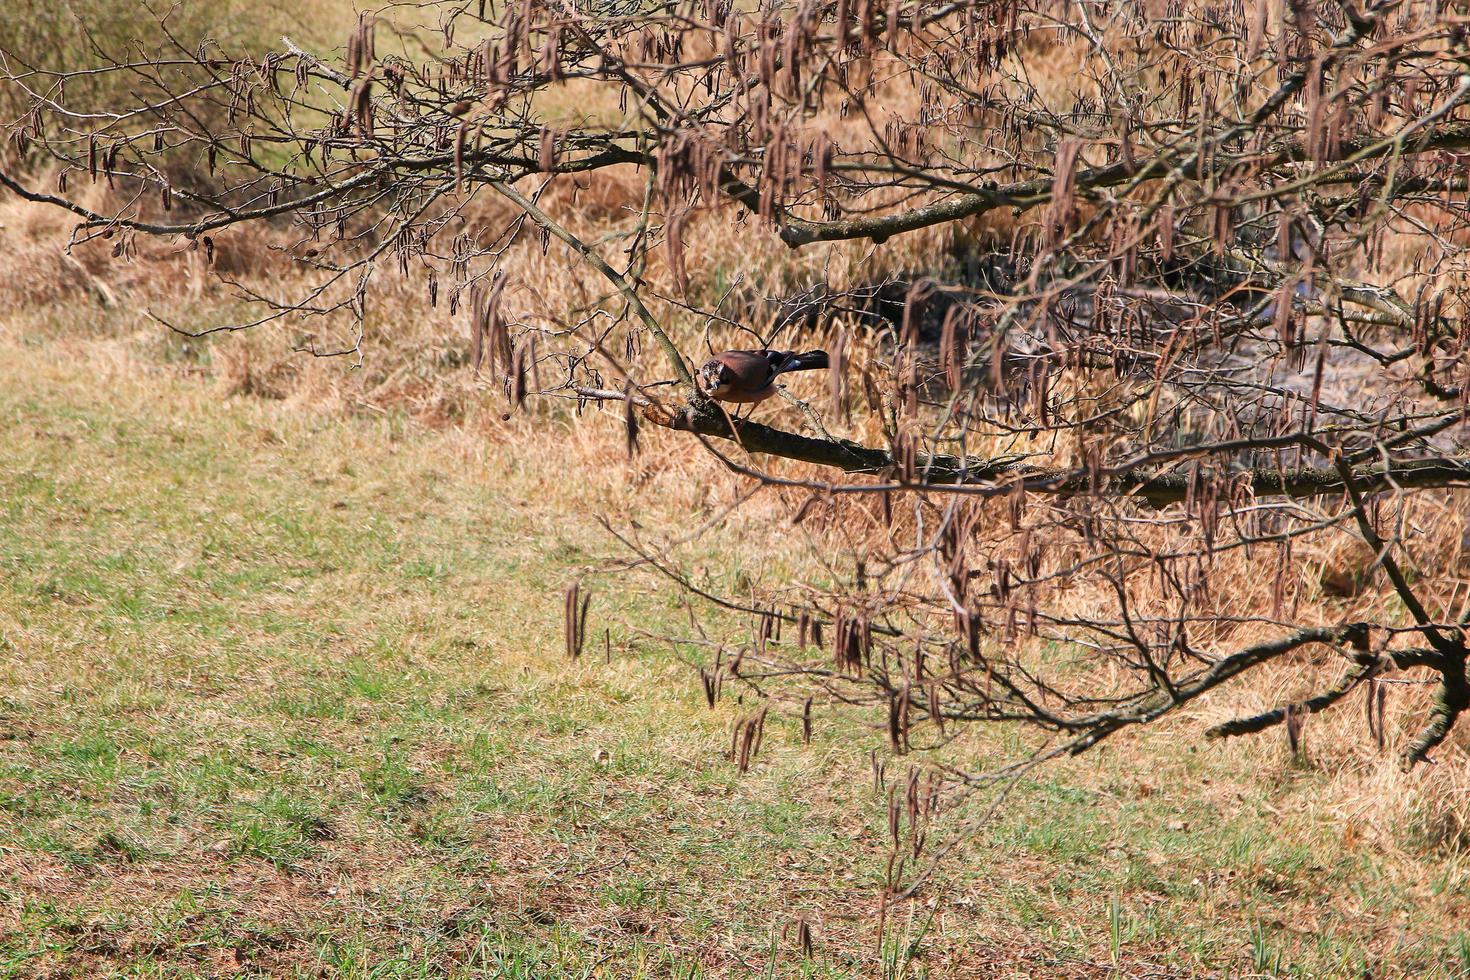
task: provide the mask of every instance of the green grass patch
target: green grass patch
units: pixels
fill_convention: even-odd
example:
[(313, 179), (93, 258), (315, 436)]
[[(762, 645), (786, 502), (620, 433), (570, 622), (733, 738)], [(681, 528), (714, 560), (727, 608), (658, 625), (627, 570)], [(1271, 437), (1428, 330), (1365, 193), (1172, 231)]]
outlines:
[[(888, 754), (882, 732), (841, 714), (821, 717), (815, 744), (803, 748), (794, 718), (774, 712), (757, 766), (743, 776), (723, 757), (737, 706), (705, 707), (696, 675), (647, 634), (687, 635), (687, 617), (665, 582), (634, 574), (596, 592), (593, 652), (570, 664), (561, 650), (562, 587), (589, 564), (617, 550), (594, 519), (608, 504), (596, 487), (566, 484), (559, 453), (507, 444), (467, 455), (454, 434), (419, 431), (401, 419), (320, 417), (274, 400), (223, 396), (207, 382), (167, 372), (94, 384), (77, 362), (42, 344), (6, 344), (0, 365), (0, 667), (0, 974), (583, 977), (1047, 975), (1076, 964), (1311, 975), (1470, 968), (1470, 939), (1456, 917), (1467, 893), (1465, 870), (1430, 851), (1381, 854), (1340, 849), (1331, 819), (1308, 810), (1327, 777), (1309, 768), (1255, 779), (1161, 737), (1130, 756), (1100, 753), (1022, 783), (997, 818), (956, 851), (918, 902), (890, 908), (879, 935), (878, 890), (887, 859), (886, 795), (873, 789), (867, 753)], [(1017, 748), (1017, 734), (969, 737), (941, 758), (961, 765)], [(707, 548), (704, 575), (727, 584), (744, 574)], [(688, 518), (642, 501), (637, 518), (648, 527)], [(799, 920), (813, 927), (815, 958), (803, 959), (794, 939)], [(972, 812), (964, 809), (934, 827), (935, 844)], [(208, 363), (201, 353), (176, 350), (161, 362)], [(1189, 789), (1234, 780), (1234, 796)], [(922, 758), (889, 761), (894, 777)]]

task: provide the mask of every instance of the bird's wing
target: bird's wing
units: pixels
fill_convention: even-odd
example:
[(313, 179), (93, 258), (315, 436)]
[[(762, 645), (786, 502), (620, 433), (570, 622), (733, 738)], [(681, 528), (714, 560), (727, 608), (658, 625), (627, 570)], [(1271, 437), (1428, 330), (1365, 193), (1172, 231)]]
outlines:
[(793, 351), (767, 351), (769, 363), (773, 366), (773, 373), (778, 374), (788, 371), (799, 364), (799, 358)]
[(718, 355), (718, 359), (731, 371), (740, 386), (754, 390), (761, 388), (770, 383), (777, 373), (777, 369), (770, 356), (772, 352), (737, 350)]

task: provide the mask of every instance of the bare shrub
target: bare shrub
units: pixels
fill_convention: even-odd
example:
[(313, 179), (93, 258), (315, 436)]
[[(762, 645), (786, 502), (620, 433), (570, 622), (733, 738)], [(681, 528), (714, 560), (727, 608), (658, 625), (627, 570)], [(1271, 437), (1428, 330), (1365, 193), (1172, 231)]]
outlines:
[[(822, 576), (747, 580), (727, 595), (701, 587), (670, 547), (627, 536), (628, 547), (687, 591), (749, 617), (752, 634), (736, 645), (710, 639), (709, 691), (743, 683), (809, 722), (812, 701), (857, 706), (888, 731), (893, 751), (941, 747), (972, 723), (1022, 725), (1024, 750), (984, 772), (954, 774), (950, 788), (1000, 791), (1040, 761), (1080, 753), (1123, 731), (1179, 715), (1218, 739), (1280, 728), (1294, 756), (1357, 739), (1412, 766), (1438, 752), (1469, 703), (1464, 569), (1467, 393), (1465, 152), (1470, 146), (1465, 25), (1430, 4), (997, 2), (601, 5), (423, 3), (365, 11), (336, 52), (287, 39), (269, 53), (172, 47), (179, 72), (148, 56), (141, 67), (163, 98), (100, 94), (101, 116), (71, 111), (68, 73), (7, 56), (2, 90), (21, 107), (7, 131), (13, 146), (51, 161), (44, 176), (0, 175), (16, 195), (70, 212), (76, 249), (107, 239), (125, 257), (147, 238), (205, 260), (251, 314), (204, 327), (157, 315), (192, 336), (277, 325), (300, 352), (358, 358), (369, 343), (401, 351), (371, 382), (446, 419), (482, 412), (520, 426), (527, 393), (547, 407), (611, 403), (625, 453), (646, 444), (632, 423), (649, 424), (677, 458), (656, 465), (730, 470), (788, 513), (787, 540), (808, 543)], [(721, 348), (838, 350), (836, 376), (757, 423), (710, 402), (689, 365)], [(914, 781), (893, 801), (893, 887), (922, 849), (931, 791)], [(1330, 710), (1403, 679), (1392, 734), (1378, 715), (1366, 737)], [(141, 70), (102, 53), (94, 81)], [(747, 723), (732, 754), (747, 767), (759, 738)], [(260, 378), (250, 360), (232, 369), (246, 391)], [(455, 328), (400, 314), (426, 308)]]

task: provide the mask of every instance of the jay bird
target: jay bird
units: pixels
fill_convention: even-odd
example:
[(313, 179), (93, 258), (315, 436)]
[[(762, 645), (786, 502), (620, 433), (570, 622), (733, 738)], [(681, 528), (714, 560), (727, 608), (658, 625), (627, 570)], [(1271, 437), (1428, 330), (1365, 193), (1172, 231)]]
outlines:
[(713, 355), (699, 370), (698, 383), (705, 395), (719, 401), (735, 403), (758, 403), (776, 394), (776, 377), (786, 372), (829, 368), (829, 356), (825, 351), (815, 350), (804, 353), (770, 350), (732, 350)]

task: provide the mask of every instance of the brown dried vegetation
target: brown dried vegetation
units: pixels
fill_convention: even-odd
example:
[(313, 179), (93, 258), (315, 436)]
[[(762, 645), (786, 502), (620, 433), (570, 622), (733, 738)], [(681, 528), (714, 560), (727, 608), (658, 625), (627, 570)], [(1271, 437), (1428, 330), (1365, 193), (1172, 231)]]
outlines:
[[(601, 19), (538, 1), (471, 15), (462, 4), (419, 4), (410, 23), (389, 7), (354, 23), (342, 62), (300, 50), (228, 66), (208, 98), (282, 110), (220, 125), (155, 111), (175, 148), (200, 146), (248, 171), (181, 196), (140, 130), (59, 125), (37, 104), (10, 132), (31, 170), (22, 191), (73, 213), (7, 202), (18, 245), (0, 284), (6, 303), (36, 309), (86, 292), (105, 309), (143, 308), (207, 346), (223, 390), (349, 413), (396, 413), (542, 451), (543, 431), (571, 429), (571, 473), (615, 471), (623, 511), (652, 492), (699, 519), (660, 534), (613, 521), (626, 546), (690, 598), (746, 619), (744, 635), (690, 621), (708, 708), (737, 696), (760, 700), (732, 721), (729, 760), (742, 775), (759, 766), (768, 717), (788, 716), (810, 740), (815, 711), (862, 718), (898, 754), (935, 761), (893, 784), (875, 755), (874, 781), (888, 796), (890, 846), (880, 908), (928, 880), (932, 814), (1004, 795), (1032, 771), (1169, 716), (1184, 739), (1282, 730), (1260, 747), (1209, 746), (1253, 766), (1287, 751), (1327, 774), (1322, 802), (1379, 842), (1415, 812), (1435, 845), (1456, 852), (1465, 836), (1464, 751), (1453, 726), (1466, 706), (1467, 529), (1465, 259), (1463, 24), (1409, 4), (1142, 4), (1132, 15), (1089, 4), (836, 2), (742, 9), (711, 1)], [(679, 383), (708, 349), (825, 346), (833, 376), (792, 382), (806, 405), (766, 404), (757, 423), (734, 424)], [(780, 541), (749, 574), (717, 585), (694, 554), (707, 536)], [(967, 755), (971, 727), (984, 721), (1019, 728), (1003, 760)], [(565, 592), (566, 656), (588, 652), (586, 585)], [(375, 17), (443, 39), (433, 60), (392, 49)], [(133, 314), (108, 316), (122, 335), (161, 328)], [(290, 149), (284, 162), (252, 151), (267, 134)], [(1426, 758), (1461, 763), (1404, 772)]]

